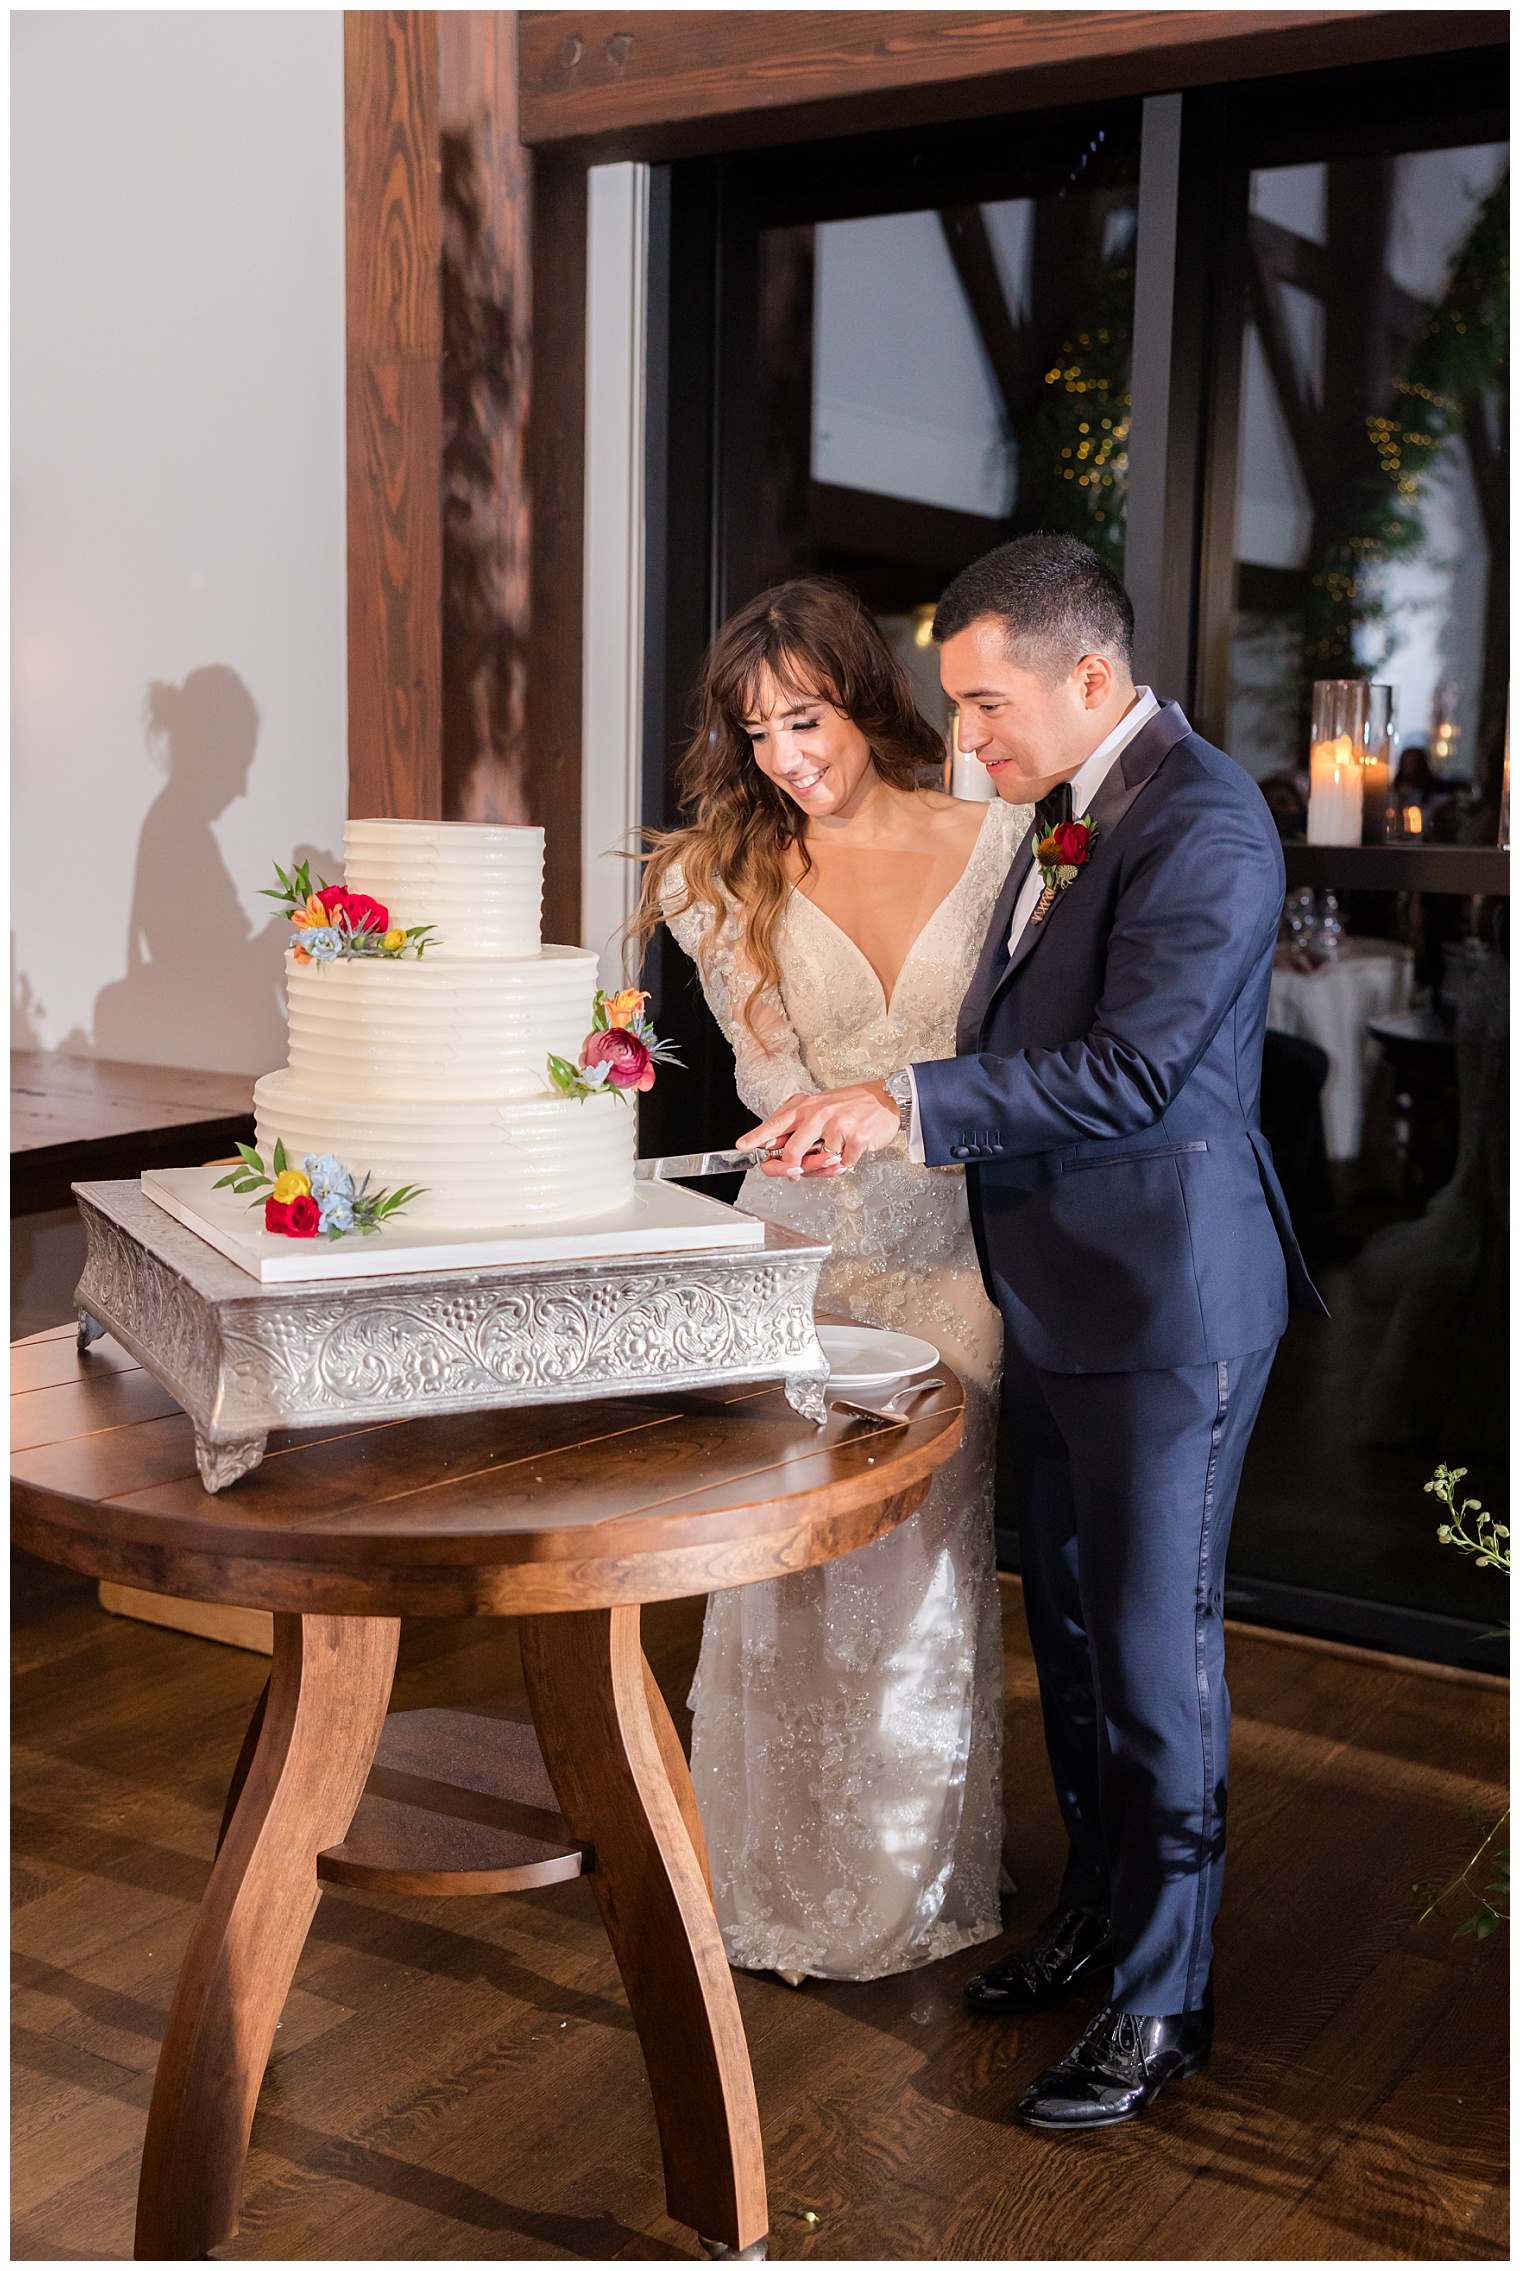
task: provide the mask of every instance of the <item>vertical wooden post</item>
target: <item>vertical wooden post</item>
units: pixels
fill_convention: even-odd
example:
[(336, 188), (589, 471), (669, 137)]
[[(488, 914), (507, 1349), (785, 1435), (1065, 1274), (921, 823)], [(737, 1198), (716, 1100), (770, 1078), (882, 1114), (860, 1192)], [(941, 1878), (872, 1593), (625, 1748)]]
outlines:
[(438, 32), (435, 12), (373, 10), (345, 15), (345, 77), (349, 706), (350, 815), (437, 818), (442, 814), (441, 656), (440, 363), (441, 359)]
[(374, 11), (345, 16), (348, 335), (349, 808), (352, 815), (523, 821), (547, 828), (544, 936), (572, 943), (580, 938), (581, 597), (585, 291), (585, 165), (570, 157), (534, 161), (517, 137), (517, 14), (512, 11)]
[(534, 405), (528, 440), (532, 510), (532, 633), (528, 677), (531, 817), (547, 828), (544, 912), (544, 937), (577, 944), (581, 937), (581, 809), (587, 193), (586, 167), (572, 158), (539, 153), (534, 160), (533, 237), (534, 308), (533, 321)]
[(444, 810), (452, 818), (516, 822), (562, 820), (538, 809), (529, 775), (526, 709), (531, 514), (526, 461), (532, 315), (530, 159), (517, 138), (516, 13), (451, 10), (439, 14), (439, 96), (442, 220), (442, 751)]

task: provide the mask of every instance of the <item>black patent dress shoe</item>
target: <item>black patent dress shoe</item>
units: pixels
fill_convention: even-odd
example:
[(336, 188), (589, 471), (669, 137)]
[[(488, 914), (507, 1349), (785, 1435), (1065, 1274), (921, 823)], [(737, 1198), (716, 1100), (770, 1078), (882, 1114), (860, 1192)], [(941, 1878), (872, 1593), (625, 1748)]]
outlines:
[(1033, 2127), (1071, 2131), (1103, 2128), (1132, 2120), (1146, 2109), (1166, 2083), (1194, 2073), (1206, 2063), (1212, 2043), (1213, 2012), (1211, 1995), (1201, 2010), (1172, 2016), (1152, 2016), (1120, 2012), (1106, 2005), (1064, 2059), (1038, 2076), (1025, 2092), (1017, 2108), (1019, 2120)]
[(990, 2015), (1021, 2017), (1060, 2007), (1093, 1973), (1112, 1965), (1108, 1919), (1081, 1910), (1064, 1908), (1045, 1921), (1031, 1944), (969, 1978), (963, 1990), (969, 2008)]

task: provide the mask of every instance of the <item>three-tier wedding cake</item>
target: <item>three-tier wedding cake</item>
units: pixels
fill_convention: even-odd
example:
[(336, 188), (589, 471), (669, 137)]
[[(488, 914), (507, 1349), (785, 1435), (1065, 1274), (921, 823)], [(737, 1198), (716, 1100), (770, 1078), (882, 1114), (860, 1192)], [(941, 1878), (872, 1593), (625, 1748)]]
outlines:
[(593, 1023), (598, 959), (588, 950), (540, 943), (544, 832), (535, 826), (355, 820), (345, 827), (345, 890), (379, 904), (397, 932), (431, 926), (423, 953), (325, 959), (296, 946), (287, 955), (289, 1066), (260, 1079), (254, 1092), (258, 1149), (268, 1160), (279, 1142), (290, 1161), (330, 1154), (357, 1178), (422, 1188), (406, 1207), (409, 1222), (445, 1229), (480, 1229), (589, 1219), (624, 1207), (633, 1196), (634, 1099), (609, 1087), (585, 1096), (563, 1094), (552, 1084), (549, 1057), (573, 1066)]

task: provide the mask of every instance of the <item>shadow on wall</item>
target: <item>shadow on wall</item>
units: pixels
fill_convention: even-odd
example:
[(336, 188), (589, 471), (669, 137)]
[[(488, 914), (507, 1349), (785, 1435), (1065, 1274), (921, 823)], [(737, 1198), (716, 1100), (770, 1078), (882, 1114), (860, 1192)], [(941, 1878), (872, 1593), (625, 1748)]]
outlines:
[[(287, 1055), (281, 969), (289, 924), (275, 912), (257, 928), (249, 922), (211, 823), (247, 792), (260, 726), (258, 709), (239, 675), (227, 665), (211, 665), (191, 672), (180, 686), (155, 681), (147, 690), (145, 716), (150, 751), (168, 778), (144, 819), (137, 850), (124, 977), (102, 988), (95, 1001), (92, 1035), (75, 1028), (59, 1045), (64, 1053), (237, 1072), (261, 1072), (281, 1064)], [(341, 863), (315, 846), (272, 845), (271, 857), (310, 857), (315, 868), (341, 873)], [(16, 980), (24, 1030), (38, 1005), (24, 973)]]

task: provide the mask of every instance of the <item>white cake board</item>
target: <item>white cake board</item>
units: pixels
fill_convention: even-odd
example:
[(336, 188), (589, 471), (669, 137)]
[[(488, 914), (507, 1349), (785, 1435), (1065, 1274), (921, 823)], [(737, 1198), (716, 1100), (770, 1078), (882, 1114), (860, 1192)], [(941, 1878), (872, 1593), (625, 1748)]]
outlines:
[(144, 1171), (140, 1180), (145, 1195), (262, 1284), (340, 1280), (420, 1272), (591, 1258), (758, 1247), (765, 1243), (765, 1222), (681, 1185), (651, 1181), (635, 1183), (632, 1201), (615, 1211), (588, 1221), (530, 1226), (491, 1233), (410, 1226), (404, 1216), (368, 1237), (351, 1232), (338, 1239), (295, 1240), (262, 1230), (260, 1213), (232, 1189), (214, 1189), (225, 1166)]

